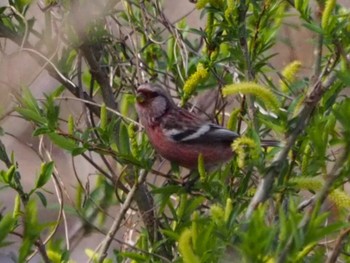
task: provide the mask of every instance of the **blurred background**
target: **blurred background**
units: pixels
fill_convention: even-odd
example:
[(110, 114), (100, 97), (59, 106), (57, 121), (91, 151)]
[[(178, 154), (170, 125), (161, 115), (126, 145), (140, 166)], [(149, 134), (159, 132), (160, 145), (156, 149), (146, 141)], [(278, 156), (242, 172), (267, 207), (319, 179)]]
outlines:
[[(9, 154), (13, 152), (20, 172), (22, 176), (23, 184), (30, 189), (33, 185), (40, 168), (41, 161), (37, 153), (38, 146), (40, 142), (37, 137), (32, 137), (33, 128), (30, 123), (20, 118), (13, 112), (13, 108), (16, 104), (15, 99), (21, 92), (22, 87), (29, 87), (35, 97), (40, 99), (44, 97), (44, 93), (51, 91), (57, 87), (58, 83), (54, 80), (25, 52), (19, 52), (19, 47), (9, 41), (5, 43), (1, 38), (2, 52), (0, 56), (0, 99), (1, 127), (3, 131), (2, 140)], [(271, 61), (273, 67), (279, 70), (293, 60), (300, 60), (304, 64), (300, 76), (309, 77), (313, 58), (313, 45), (314, 37), (312, 33), (299, 25), (292, 12), (285, 22), (278, 38), (278, 43), (274, 51), (276, 55)], [(73, 193), (76, 186), (76, 181), (74, 175), (74, 168), (84, 184), (88, 183), (96, 172), (94, 167), (80, 157), (73, 158), (68, 154), (53, 147), (51, 153), (59, 173), (68, 193)], [(165, 14), (169, 21), (176, 23), (185, 17), (191, 27), (198, 28), (202, 27), (206, 23), (200, 19), (200, 11), (196, 10), (193, 3), (187, 0), (165, 0), (163, 5)], [(103, 236), (95, 233), (81, 239), (71, 257), (78, 262), (87, 261), (83, 248), (87, 247), (94, 247), (102, 240)], [(52, 213), (48, 213), (42, 214), (42, 220), (54, 220), (57, 216), (57, 201), (53, 184), (48, 186), (47, 193)], [(69, 101), (60, 101), (63, 116), (70, 114), (77, 116), (82, 112), (82, 104)], [(14, 202), (13, 191), (1, 190), (0, 195), (0, 210), (12, 209)], [(38, 2), (30, 7), (29, 14), (41, 23), (45, 23), (45, 17), (39, 7), (42, 3)], [(17, 253), (18, 247), (15, 243), (7, 249), (0, 249), (0, 263), (12, 262), (6, 255), (10, 252)], [(69, 231), (73, 232), (79, 227), (79, 223), (68, 217)], [(86, 4), (87, 10), (80, 10), (80, 19), (84, 21), (89, 18), (85, 15), (90, 13), (89, 4)], [(350, 8), (350, 1), (343, 0), (338, 2)], [(6, 6), (8, 1), (0, 0), (0, 6)], [(0, 168), (6, 168), (0, 162)], [(39, 261), (35, 257), (32, 262)], [(66, 92), (68, 97), (70, 92)]]

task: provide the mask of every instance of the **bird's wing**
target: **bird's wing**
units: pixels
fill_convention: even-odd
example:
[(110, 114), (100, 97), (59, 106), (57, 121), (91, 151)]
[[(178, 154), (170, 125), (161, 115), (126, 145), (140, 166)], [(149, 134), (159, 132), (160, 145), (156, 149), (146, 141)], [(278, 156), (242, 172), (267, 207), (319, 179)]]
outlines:
[(190, 129), (182, 130), (173, 129), (168, 131), (168, 135), (174, 140), (178, 142), (189, 143), (204, 143), (202, 142), (209, 143), (219, 142), (224, 143), (231, 143), (238, 137), (239, 137), (237, 133), (231, 131), (219, 126), (210, 123), (206, 123), (196, 127), (191, 127)]
[(213, 123), (209, 123), (200, 119), (196, 116), (184, 110), (177, 110), (175, 115), (174, 112), (167, 117), (164, 121), (162, 127), (166, 136), (173, 140), (177, 142), (188, 143), (221, 143), (230, 143), (239, 136), (238, 134)]

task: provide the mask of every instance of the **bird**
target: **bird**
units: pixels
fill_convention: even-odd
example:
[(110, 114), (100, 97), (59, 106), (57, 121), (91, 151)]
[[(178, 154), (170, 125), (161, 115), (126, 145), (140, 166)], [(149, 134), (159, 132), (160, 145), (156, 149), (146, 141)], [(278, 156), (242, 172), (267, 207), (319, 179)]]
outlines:
[[(202, 119), (187, 110), (176, 105), (167, 90), (156, 84), (150, 83), (140, 84), (136, 92), (136, 109), (140, 121), (143, 126), (151, 144), (162, 157), (181, 166), (191, 170), (197, 169), (199, 155), (201, 154), (203, 158), (205, 167), (210, 168), (215, 167), (232, 159), (234, 155), (231, 145), (233, 141), (240, 137), (237, 133), (211, 122)], [(271, 140), (261, 141), (261, 146), (273, 146), (277, 143)]]

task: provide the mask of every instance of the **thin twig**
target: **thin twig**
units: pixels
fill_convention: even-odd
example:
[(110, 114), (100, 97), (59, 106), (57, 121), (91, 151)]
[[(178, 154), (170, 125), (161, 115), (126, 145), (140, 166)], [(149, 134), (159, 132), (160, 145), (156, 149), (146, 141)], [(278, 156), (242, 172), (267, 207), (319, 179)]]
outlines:
[(315, 57), (314, 68), (314, 72), (312, 78), (311, 78), (314, 82), (314, 84), (317, 80), (317, 76), (319, 76), (321, 72), (322, 55), (323, 41), (323, 35), (321, 34), (320, 33), (317, 37), (317, 41), (316, 46), (314, 51)]
[(128, 194), (125, 201), (118, 212), (118, 216), (114, 221), (110, 229), (102, 243), (100, 244), (101, 248), (101, 253), (98, 262), (103, 262), (107, 255), (107, 252), (112, 242), (114, 237), (119, 229), (123, 219), (129, 208), (134, 198), (136, 192), (139, 186), (143, 183), (145, 179), (147, 174), (146, 172), (142, 172), (138, 180), (131, 189)]
[(104, 170), (98, 165), (97, 165), (95, 161), (86, 154), (84, 153), (80, 154), (96, 169), (103, 175), (116, 185), (119, 186), (117, 187), (123, 191), (123, 192), (128, 193), (129, 190), (120, 182), (115, 180), (115, 178), (114, 178)]
[[(241, 0), (239, 9), (239, 15), (238, 19), (240, 29), (239, 32), (240, 36), (239, 37), (239, 41), (244, 57), (245, 66), (246, 74), (246, 79), (249, 81), (253, 81), (255, 77), (255, 74), (253, 70), (252, 65), (250, 54), (248, 46), (247, 33), (246, 21), (246, 17), (248, 9), (248, 6), (245, 0)], [(246, 103), (247, 105), (247, 112), (255, 130), (258, 130), (258, 124), (255, 118), (254, 96), (248, 96), (244, 95), (241, 105), (241, 113), (243, 110)], [(241, 119), (239, 123), (239, 129), (241, 125)]]
[[(95, 106), (99, 108), (102, 106), (101, 104), (88, 100), (82, 98), (72, 97), (58, 97), (54, 99), (57, 100), (70, 100), (79, 101), (86, 104)], [(109, 107), (106, 107), (107, 111), (113, 113), (124, 120), (128, 121), (128, 122), (133, 124), (139, 127), (143, 128), (143, 126), (138, 122), (128, 117), (123, 115), (119, 112)]]
[(350, 228), (345, 228), (347, 229), (342, 230), (335, 242), (334, 247), (332, 253), (330, 253), (328, 257), (326, 262), (324, 263), (333, 263), (337, 262), (337, 259), (340, 253), (343, 246), (343, 242), (345, 238), (349, 235), (350, 231)]
[[(65, 194), (68, 200), (72, 202), (72, 201), (68, 193), (65, 188), (64, 184), (57, 169), (55, 167), (52, 176), (53, 174), (53, 181), (54, 185), (57, 195), (59, 206), (60, 204), (59, 213), (56, 222), (56, 224), (51, 232), (47, 237), (44, 242), (44, 244), (47, 244), (58, 230), (59, 224), (62, 218), (64, 227), (66, 243), (67, 250), (69, 251), (70, 247), (69, 235), (69, 231), (68, 224), (65, 211), (64, 208), (64, 194)], [(44, 143), (43, 138), (41, 138), (39, 146), (39, 152), (37, 152), (37, 154), (42, 161), (53, 161), (51, 154), (48, 149)]]

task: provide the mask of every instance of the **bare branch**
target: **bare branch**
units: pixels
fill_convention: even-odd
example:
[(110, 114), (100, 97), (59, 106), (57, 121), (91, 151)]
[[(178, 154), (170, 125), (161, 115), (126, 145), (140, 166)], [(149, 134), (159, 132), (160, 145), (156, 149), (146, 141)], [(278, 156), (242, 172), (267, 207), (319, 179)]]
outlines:
[(101, 244), (100, 243), (101, 249), (101, 253), (98, 262), (103, 262), (107, 255), (107, 252), (112, 242), (114, 237), (119, 229), (122, 222), (134, 198), (138, 188), (142, 185), (146, 177), (147, 173), (143, 172), (138, 179), (138, 181), (134, 183), (134, 185), (129, 192), (124, 203), (122, 205), (118, 214), (105, 238)]

